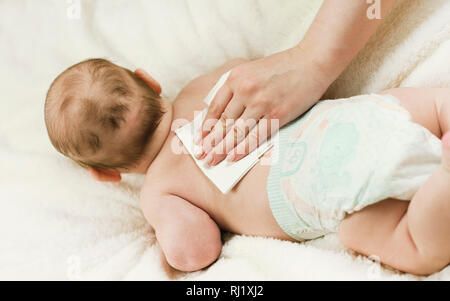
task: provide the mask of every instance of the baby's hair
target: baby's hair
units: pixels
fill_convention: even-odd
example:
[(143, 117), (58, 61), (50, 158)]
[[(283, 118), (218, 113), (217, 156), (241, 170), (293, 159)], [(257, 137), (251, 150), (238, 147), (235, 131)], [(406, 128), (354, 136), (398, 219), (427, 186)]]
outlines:
[[(45, 103), (45, 122), (51, 142), (58, 151), (72, 159), (82, 166), (103, 169), (116, 170), (120, 168), (129, 169), (137, 165), (143, 154), (164, 113), (161, 107), (161, 100), (158, 94), (130, 70), (118, 66), (105, 59), (89, 59), (68, 68), (55, 79), (49, 89)], [(118, 132), (124, 124), (130, 111), (134, 106), (139, 109), (132, 133), (119, 139)], [(130, 82), (135, 82), (138, 89), (133, 89)]]

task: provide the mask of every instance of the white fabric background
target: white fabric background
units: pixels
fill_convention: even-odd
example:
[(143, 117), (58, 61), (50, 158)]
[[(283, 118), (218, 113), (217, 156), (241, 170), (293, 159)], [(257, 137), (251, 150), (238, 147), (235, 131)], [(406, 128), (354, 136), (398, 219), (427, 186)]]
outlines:
[[(92, 181), (83, 170), (53, 150), (47, 137), (43, 117), (43, 107), (46, 90), (55, 76), (70, 65), (89, 57), (105, 57), (128, 68), (143, 67), (161, 83), (164, 97), (172, 99), (188, 81), (233, 57), (257, 58), (296, 45), (307, 29), (321, 1), (295, 0), (197, 0), (143, 1), (110, 0), (82, 1), (81, 19), (70, 19), (67, 14), (70, 4), (63, 0), (0, 0), (0, 221), (0, 279), (126, 279), (209, 279), (259, 280), (372, 279), (420, 279), (412, 275), (402, 274), (381, 267), (367, 259), (345, 250), (334, 235), (303, 244), (266, 239), (227, 235), (221, 258), (207, 270), (189, 274), (178, 273), (161, 264), (160, 251), (151, 229), (145, 221), (138, 207), (138, 194), (142, 176), (127, 176), (121, 184), (102, 184)], [(327, 92), (326, 97), (342, 97), (400, 86), (450, 86), (450, 0), (404, 0), (398, 2), (391, 14), (365, 48)], [(434, 275), (428, 279), (450, 279), (450, 267)]]

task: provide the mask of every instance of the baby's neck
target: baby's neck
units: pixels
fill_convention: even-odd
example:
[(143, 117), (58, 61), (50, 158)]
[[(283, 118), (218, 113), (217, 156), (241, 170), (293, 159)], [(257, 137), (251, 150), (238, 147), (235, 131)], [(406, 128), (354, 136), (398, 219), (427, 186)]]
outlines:
[(173, 116), (173, 107), (172, 103), (166, 100), (161, 99), (161, 105), (164, 112), (163, 116), (162, 116), (158, 126), (153, 134), (151, 138), (151, 142), (149, 148), (146, 152), (146, 156), (142, 162), (138, 167), (136, 172), (139, 173), (145, 174), (153, 161), (161, 150), (163, 146), (171, 131), (171, 128)]

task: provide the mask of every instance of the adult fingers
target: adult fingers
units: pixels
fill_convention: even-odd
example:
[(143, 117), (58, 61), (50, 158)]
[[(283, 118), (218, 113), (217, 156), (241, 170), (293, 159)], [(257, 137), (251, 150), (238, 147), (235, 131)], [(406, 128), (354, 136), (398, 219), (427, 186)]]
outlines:
[(205, 136), (208, 135), (224, 111), (228, 104), (232, 98), (233, 94), (231, 90), (225, 85), (220, 88), (212, 101), (209, 106), (201, 127), (198, 133), (196, 133), (195, 142), (198, 145)]
[(245, 157), (254, 150), (267, 140), (272, 135), (279, 129), (279, 121), (276, 119), (270, 119), (266, 116), (259, 121), (257, 126), (250, 130), (250, 131), (243, 141), (242, 141), (231, 151), (229, 153), (226, 159), (227, 161), (232, 162), (238, 161)]
[(233, 98), (228, 104), (224, 111), (221, 115), (219, 119), (210, 132), (207, 136), (203, 138), (201, 152), (197, 154), (197, 158), (202, 158), (206, 156), (214, 147), (221, 143), (222, 140), (232, 127), (236, 119), (240, 118), (245, 109), (241, 102), (237, 101)]
[(259, 121), (262, 116), (262, 112), (254, 111), (250, 110), (247, 108), (239, 119), (235, 121), (231, 128), (227, 133), (226, 137), (218, 144), (214, 148), (211, 152), (208, 153), (206, 161), (211, 167), (218, 164), (226, 158), (229, 152), (233, 150), (240, 142), (244, 140), (251, 130), (256, 127)]

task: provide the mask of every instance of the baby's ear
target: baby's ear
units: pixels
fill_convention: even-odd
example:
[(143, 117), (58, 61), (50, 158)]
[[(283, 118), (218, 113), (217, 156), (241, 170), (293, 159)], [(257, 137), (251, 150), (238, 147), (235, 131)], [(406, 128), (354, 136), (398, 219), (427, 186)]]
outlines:
[(159, 83), (151, 76), (145, 71), (142, 69), (139, 69), (135, 70), (135, 75), (136, 75), (141, 79), (149, 86), (159, 95), (161, 94), (162, 90), (162, 89)]
[(93, 168), (89, 168), (89, 173), (91, 177), (98, 181), (105, 182), (120, 182), (121, 180), (121, 175), (119, 172), (112, 170), (102, 170)]

